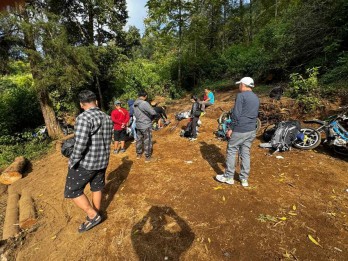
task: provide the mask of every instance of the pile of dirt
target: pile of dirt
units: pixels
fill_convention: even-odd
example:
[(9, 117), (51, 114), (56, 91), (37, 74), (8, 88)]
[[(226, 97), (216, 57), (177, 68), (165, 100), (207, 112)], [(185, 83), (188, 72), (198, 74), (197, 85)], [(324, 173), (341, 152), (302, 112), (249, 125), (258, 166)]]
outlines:
[[(171, 125), (154, 133), (154, 160), (146, 165), (143, 158), (137, 161), (134, 144), (127, 144), (127, 151), (122, 154), (112, 155), (108, 169), (102, 207), (104, 222), (86, 233), (80, 234), (76, 230), (86, 215), (69, 201), (63, 198), (63, 193), (67, 169), (67, 160), (57, 152), (52, 152), (32, 165), (32, 172), (26, 177), (12, 185), (17, 192), (24, 188), (29, 189), (35, 202), (38, 216), (37, 230), (26, 235), (25, 242), (14, 250), (16, 260), (206, 260), (348, 260), (348, 225), (347, 160), (339, 158), (322, 148), (315, 151), (292, 150), (283, 154), (281, 159), (258, 147), (262, 140), (256, 139), (251, 152), (251, 166), (250, 187), (246, 189), (239, 185), (236, 174), (236, 184), (232, 186), (219, 183), (214, 180), (215, 175), (223, 172), (225, 159), (226, 142), (217, 140), (213, 133), (217, 127), (217, 119), (223, 110), (229, 110), (233, 105), (236, 91), (216, 93), (216, 104), (207, 109), (207, 113), (203, 118), (197, 142), (192, 142), (179, 137), (180, 128), (187, 124), (187, 120), (181, 121), (176, 129), (170, 130)], [(174, 123), (174, 113), (190, 109), (191, 105), (188, 99), (171, 102), (168, 115)]]

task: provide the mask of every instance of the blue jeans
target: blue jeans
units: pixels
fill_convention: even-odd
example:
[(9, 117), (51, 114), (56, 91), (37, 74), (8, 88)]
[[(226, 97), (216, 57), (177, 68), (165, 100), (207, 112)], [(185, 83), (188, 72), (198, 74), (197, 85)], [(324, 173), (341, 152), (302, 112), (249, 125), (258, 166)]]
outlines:
[(136, 128), (136, 120), (134, 116), (132, 122), (130, 129), (131, 127), (131, 131), (134, 139), (135, 140), (137, 139)]
[(225, 176), (229, 178), (233, 178), (235, 172), (236, 156), (238, 151), (241, 161), (241, 168), (240, 179), (248, 179), (250, 172), (250, 150), (252, 143), (256, 136), (256, 131), (250, 131), (252, 132), (241, 133), (237, 133), (233, 132), (231, 137), (228, 142), (226, 163)]

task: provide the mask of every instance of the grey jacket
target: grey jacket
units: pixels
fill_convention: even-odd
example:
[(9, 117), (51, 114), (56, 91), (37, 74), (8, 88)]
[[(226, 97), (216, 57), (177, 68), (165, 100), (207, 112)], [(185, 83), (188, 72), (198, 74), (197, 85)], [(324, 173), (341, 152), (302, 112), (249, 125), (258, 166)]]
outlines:
[(155, 117), (157, 114), (156, 112), (149, 103), (143, 100), (138, 98), (134, 103), (134, 115), (136, 119), (136, 128), (142, 130), (144, 130), (152, 127), (152, 121)]
[(256, 124), (260, 102), (259, 99), (255, 93), (251, 91), (248, 91), (237, 94), (237, 95), (234, 107), (231, 114), (232, 116), (232, 122), (230, 127), (234, 132), (243, 133), (253, 131), (256, 129)]

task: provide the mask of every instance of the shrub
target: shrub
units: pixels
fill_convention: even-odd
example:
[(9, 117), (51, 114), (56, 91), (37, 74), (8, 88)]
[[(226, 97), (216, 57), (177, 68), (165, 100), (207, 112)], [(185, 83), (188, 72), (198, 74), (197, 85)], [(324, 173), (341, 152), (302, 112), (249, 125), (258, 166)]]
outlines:
[(318, 67), (314, 67), (306, 70), (307, 75), (308, 73), (308, 77), (306, 80), (300, 73), (294, 73), (290, 75), (291, 82), (290, 83), (290, 88), (288, 94), (290, 97), (296, 99), (302, 108), (304, 112), (311, 112), (317, 109), (321, 104), (319, 94), (320, 89), (318, 83)]
[(19, 156), (24, 156), (30, 160), (36, 159), (46, 153), (51, 149), (52, 145), (49, 140), (41, 141), (37, 139), (36, 139), (26, 142), (18, 142), (14, 144), (10, 145), (0, 145), (0, 166), (1, 168), (5, 167), (11, 163), (12, 163), (15, 158)]

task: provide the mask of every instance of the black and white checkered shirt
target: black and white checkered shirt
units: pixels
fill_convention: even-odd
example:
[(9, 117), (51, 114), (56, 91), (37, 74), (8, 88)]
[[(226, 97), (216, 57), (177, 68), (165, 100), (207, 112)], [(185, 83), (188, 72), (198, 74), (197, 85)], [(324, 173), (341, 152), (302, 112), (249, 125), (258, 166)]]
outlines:
[(69, 161), (69, 168), (71, 168), (78, 163), (82, 167), (88, 170), (100, 170), (106, 168), (109, 161), (111, 140), (112, 138), (113, 124), (109, 116), (96, 107), (85, 111), (76, 118), (75, 131), (75, 144), (74, 149)]

